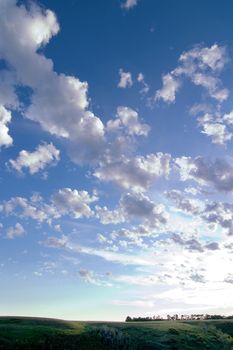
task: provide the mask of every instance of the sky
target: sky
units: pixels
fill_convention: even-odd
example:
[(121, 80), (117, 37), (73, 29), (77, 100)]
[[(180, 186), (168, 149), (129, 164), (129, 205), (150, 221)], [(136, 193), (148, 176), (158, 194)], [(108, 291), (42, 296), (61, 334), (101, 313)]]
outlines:
[(1, 314), (52, 317), (77, 320), (123, 320), (128, 316), (146, 316), (174, 314), (209, 313), (233, 314), (232, 300), (233, 286), (233, 150), (233, 32), (232, 23), (233, 3), (229, 0), (174, 0), (48, 0), (34, 1), (0, 0), (0, 188), (0, 281)]

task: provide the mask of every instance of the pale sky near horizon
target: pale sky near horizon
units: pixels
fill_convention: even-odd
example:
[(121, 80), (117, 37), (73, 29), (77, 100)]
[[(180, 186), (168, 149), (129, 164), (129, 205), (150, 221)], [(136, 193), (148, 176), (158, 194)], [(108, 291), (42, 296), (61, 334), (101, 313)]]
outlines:
[(233, 30), (232, 26), (233, 4), (231, 0), (173, 0), (50, 0), (32, 1), (0, 0), (0, 150), (1, 154), (0, 241), (0, 314), (37, 316), (84, 320), (123, 320), (128, 316), (145, 316), (173, 314), (210, 313), (233, 314), (232, 302), (233, 288), (233, 98)]

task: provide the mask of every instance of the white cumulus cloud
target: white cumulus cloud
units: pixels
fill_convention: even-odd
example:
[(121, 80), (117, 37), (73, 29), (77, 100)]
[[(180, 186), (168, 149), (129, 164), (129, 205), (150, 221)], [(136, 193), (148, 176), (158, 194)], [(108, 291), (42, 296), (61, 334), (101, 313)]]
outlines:
[(170, 158), (171, 158), (169, 154), (158, 153), (156, 154), (150, 154), (146, 156), (137, 156), (131, 159), (125, 157), (119, 161), (107, 163), (103, 163), (100, 167), (96, 169), (94, 175), (102, 181), (112, 182), (126, 189), (131, 189), (137, 192), (143, 192), (147, 190), (152, 184), (156, 180), (161, 177), (167, 177), (170, 172)]
[(12, 239), (16, 237), (20, 237), (24, 235), (25, 233), (25, 231), (23, 227), (20, 223), (16, 223), (16, 225), (11, 227), (7, 230), (7, 235), (5, 236), (9, 239)]
[(132, 78), (132, 76), (130, 72), (124, 72), (123, 69), (121, 69), (119, 70), (120, 80), (118, 84), (118, 87), (121, 88), (128, 88), (132, 87), (133, 83)]
[(150, 129), (149, 125), (140, 123), (138, 112), (129, 107), (123, 106), (121, 106), (117, 108), (117, 114), (116, 119), (112, 120), (109, 120), (107, 124), (107, 130), (110, 131), (117, 131), (120, 129), (126, 129), (128, 134), (132, 136), (134, 135), (139, 136), (147, 136)]
[(212, 186), (216, 189), (220, 191), (228, 192), (233, 190), (233, 163), (232, 158), (228, 160), (224, 158), (217, 158), (213, 160), (200, 156), (195, 158), (187, 157), (175, 158), (175, 165), (180, 175), (180, 179), (183, 181), (192, 180), (203, 186), (204, 185)]
[(138, 1), (139, 0), (126, 0), (122, 3), (121, 7), (122, 5), (122, 8), (128, 9), (132, 8), (137, 5)]
[(59, 213), (63, 215), (69, 214), (74, 217), (77, 218), (85, 217), (89, 217), (93, 215), (93, 213), (89, 205), (93, 202), (97, 201), (98, 198), (94, 195), (92, 196), (91, 197), (87, 191), (83, 191), (73, 190), (69, 188), (63, 188), (65, 189), (61, 189), (53, 196), (52, 200)]
[(155, 100), (162, 99), (166, 102), (170, 103), (175, 101), (177, 92), (182, 82), (184, 77), (189, 78), (194, 84), (204, 87), (209, 95), (220, 103), (227, 99), (229, 95), (229, 91), (225, 88), (221, 87), (222, 83), (218, 76), (228, 61), (228, 55), (225, 47), (215, 44), (210, 47), (205, 47), (197, 46), (181, 55), (179, 59), (180, 64), (173, 70), (162, 77), (163, 87), (155, 93)]
[(34, 152), (29, 152), (25, 150), (20, 151), (19, 155), (18, 156), (15, 160), (9, 160), (9, 164), (12, 165), (10, 166), (19, 172), (21, 172), (23, 168), (28, 168), (30, 174), (34, 174), (41, 170), (43, 170), (46, 166), (54, 164), (59, 161), (60, 157), (60, 151), (51, 143), (49, 144), (43, 144), (38, 146)]
[[(104, 126), (100, 119), (93, 114), (88, 108), (89, 104), (89, 100), (87, 96), (88, 88), (87, 82), (82, 82), (76, 77), (63, 74), (59, 74), (54, 71), (52, 59), (48, 59), (38, 50), (44, 47), (54, 35), (58, 34), (59, 26), (55, 14), (49, 10), (44, 10), (34, 3), (30, 3), (27, 7), (22, 4), (18, 6), (16, 0), (0, 1), (0, 58), (6, 61), (15, 73), (15, 85), (20, 85), (31, 89), (31, 93), (29, 105), (25, 106), (24, 116), (32, 120), (39, 123), (43, 129), (56, 136), (68, 139), (70, 144), (70, 154), (74, 161), (78, 163), (95, 161), (101, 151), (101, 146), (104, 140)], [(8, 23), (12, 23), (11, 27)]]
[(5, 107), (0, 105), (0, 147), (2, 146), (6, 146), (6, 147), (10, 146), (13, 142), (13, 140), (9, 133), (8, 123), (10, 123), (11, 119), (11, 112), (6, 109)]
[(170, 103), (175, 101), (176, 97), (176, 92), (179, 90), (180, 86), (180, 81), (173, 76), (169, 73), (162, 77), (163, 87), (155, 93), (155, 100), (163, 99), (166, 102)]

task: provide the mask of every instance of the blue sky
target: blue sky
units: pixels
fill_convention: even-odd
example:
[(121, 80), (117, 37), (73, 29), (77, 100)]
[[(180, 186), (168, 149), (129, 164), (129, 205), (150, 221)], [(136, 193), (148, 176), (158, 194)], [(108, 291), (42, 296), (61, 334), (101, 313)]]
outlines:
[(173, 313), (233, 313), (231, 302), (233, 287), (232, 261), (233, 243), (233, 162), (232, 151), (233, 129), (232, 77), (233, 69), (232, 15), (233, 5), (231, 1), (199, 1), (109, 0), (33, 1), (0, 0), (0, 149), (1, 155), (0, 244), (1, 313), (5, 315), (26, 315), (88, 320), (124, 320), (127, 315), (136, 316)]

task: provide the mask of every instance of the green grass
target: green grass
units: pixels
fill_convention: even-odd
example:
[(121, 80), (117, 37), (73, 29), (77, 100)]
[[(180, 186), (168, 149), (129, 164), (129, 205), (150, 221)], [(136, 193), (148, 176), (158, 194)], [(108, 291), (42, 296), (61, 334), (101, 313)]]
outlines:
[(157, 349), (164, 350), (168, 349), (179, 350), (228, 350), (233, 349), (233, 322), (230, 320), (196, 321), (165, 321), (125, 323), (111, 322), (74, 322), (50, 319), (11, 317), (2, 317), (0, 320), (0, 350), (25, 350), (29, 349), (44, 350), (51, 350), (55, 349), (62, 350), (124, 350), (148, 350)]

